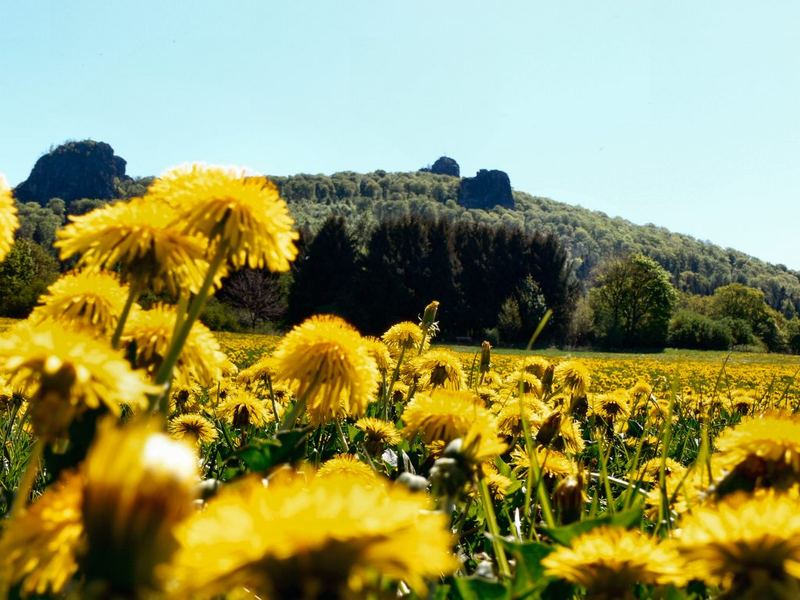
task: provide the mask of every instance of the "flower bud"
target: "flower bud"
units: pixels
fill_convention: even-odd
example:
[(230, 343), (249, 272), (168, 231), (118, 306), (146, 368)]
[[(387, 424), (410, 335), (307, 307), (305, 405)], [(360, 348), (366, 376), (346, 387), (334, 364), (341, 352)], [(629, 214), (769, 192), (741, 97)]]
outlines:
[(559, 481), (553, 493), (553, 501), (561, 521), (564, 525), (575, 522), (579, 519), (583, 509), (584, 496), (583, 491), (583, 476), (579, 474), (577, 475), (570, 475)]
[(489, 341), (483, 341), (481, 348), (480, 373), (484, 374), (490, 370), (491, 366), (491, 349), (492, 347)]
[(547, 447), (553, 440), (559, 432), (561, 427), (562, 415), (561, 411), (555, 411), (548, 416), (542, 424), (536, 436), (536, 444)]

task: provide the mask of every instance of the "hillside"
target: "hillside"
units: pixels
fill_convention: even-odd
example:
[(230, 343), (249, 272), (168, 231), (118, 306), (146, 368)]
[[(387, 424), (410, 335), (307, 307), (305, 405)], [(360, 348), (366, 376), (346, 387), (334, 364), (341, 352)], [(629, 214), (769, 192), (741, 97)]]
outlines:
[(639, 251), (655, 259), (672, 274), (673, 282), (679, 289), (699, 294), (708, 294), (721, 285), (736, 282), (762, 289), (769, 304), (790, 317), (800, 311), (800, 274), (780, 265), (773, 265), (746, 254), (651, 225), (640, 226), (621, 218), (517, 191), (513, 191), (514, 207), (466, 208), (459, 204), (459, 178), (427, 172), (391, 173), (376, 171), (364, 174), (345, 172), (329, 175), (298, 175), (290, 177), (274, 177), (300, 223), (314, 230), (331, 213), (343, 215), (352, 223), (359, 222), (358, 231), (368, 231), (370, 224), (385, 218), (416, 214), (455, 221), (469, 221), (520, 227), (529, 231), (546, 231), (556, 234), (568, 248), (576, 264), (576, 274), (583, 282), (592, 277), (593, 269), (609, 257), (623, 253)]
[[(566, 246), (575, 262), (575, 273), (582, 282), (591, 279), (594, 268), (613, 255), (639, 251), (655, 259), (672, 274), (673, 282), (680, 290), (707, 295), (719, 286), (736, 281), (763, 290), (769, 304), (790, 317), (800, 312), (800, 275), (781, 265), (769, 264), (749, 255), (651, 225), (642, 226), (598, 212), (513, 190), (505, 172), (481, 169), (475, 177), (456, 176), (460, 169), (454, 160), (443, 157), (431, 167), (415, 172), (391, 173), (380, 170), (369, 173), (342, 172), (331, 175), (300, 175), (274, 178), (301, 226), (315, 232), (330, 213), (344, 216), (355, 233), (365, 238), (379, 220), (414, 214), (457, 222), (475, 222), (555, 233)], [(125, 161), (106, 144), (86, 140), (61, 145), (39, 159), (29, 178), (16, 189), (28, 203), (22, 207), (23, 235), (47, 245), (65, 213), (82, 213), (105, 200), (110, 192), (115, 197), (127, 197), (145, 191), (149, 178), (134, 180), (125, 175)], [(82, 198), (86, 180), (103, 184), (88, 187), (102, 191), (90, 199)], [(54, 196), (67, 200), (66, 204), (49, 202)]]

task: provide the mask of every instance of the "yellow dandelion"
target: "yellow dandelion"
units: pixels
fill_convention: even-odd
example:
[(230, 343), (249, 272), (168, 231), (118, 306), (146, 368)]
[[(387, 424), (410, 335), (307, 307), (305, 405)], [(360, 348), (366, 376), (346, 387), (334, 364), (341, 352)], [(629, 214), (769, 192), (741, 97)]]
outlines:
[(275, 380), (277, 375), (276, 364), (272, 356), (267, 355), (262, 357), (250, 366), (241, 370), (237, 376), (237, 381), (249, 385), (255, 384), (259, 385), (263, 383), (265, 379)]
[(645, 400), (649, 398), (653, 391), (652, 386), (643, 380), (639, 379), (630, 390), (630, 395), (634, 400), (639, 401)]
[(417, 393), (405, 409), (402, 416), (405, 425), (404, 434), (410, 439), (419, 433), (427, 444), (437, 440), (450, 441), (465, 435), (474, 421), (494, 423), (494, 417), (482, 404), (479, 398), (469, 392), (459, 392), (444, 390), (437, 390), (430, 394)]
[(402, 439), (394, 424), (380, 419), (369, 417), (365, 417), (358, 420), (354, 426), (364, 432), (365, 436), (364, 443), (367, 450), (374, 454), (378, 452), (387, 446), (396, 446)]
[(151, 199), (136, 198), (129, 201), (110, 204), (83, 215), (70, 217), (71, 222), (57, 233), (56, 247), (60, 249), (60, 257), (64, 260), (80, 253), (79, 265), (97, 269), (112, 269), (119, 264), (124, 279), (140, 290), (151, 289), (157, 293), (166, 288), (173, 296), (186, 289), (194, 293), (199, 290), (208, 267), (204, 257), (207, 242), (202, 238), (184, 235), (170, 225), (177, 217), (169, 206)]
[(572, 396), (581, 397), (586, 395), (591, 383), (591, 378), (588, 370), (584, 364), (576, 360), (568, 360), (557, 365), (554, 374), (554, 381), (557, 387), (560, 387), (570, 392)]
[(724, 430), (716, 441), (717, 452), (713, 457), (713, 464), (722, 471), (731, 472), (759, 487), (787, 486), (800, 480), (800, 419), (793, 415), (777, 412), (751, 417), (746, 417), (735, 427)]
[(427, 389), (442, 388), (450, 390), (458, 390), (463, 386), (464, 375), (459, 356), (449, 350), (431, 350), (404, 363), (404, 372), (415, 380), (419, 389)]
[(147, 404), (146, 394), (157, 391), (138, 374), (131, 370), (129, 364), (107, 346), (87, 334), (62, 329), (55, 323), (48, 323), (33, 326), (23, 323), (5, 333), (0, 342), (0, 374), (6, 374), (10, 386), (24, 391), (30, 399), (30, 412), (35, 433), (49, 440), (62, 436), (74, 418), (86, 410), (103, 407), (117, 416), (123, 404), (137, 409)]
[[(520, 398), (510, 400), (500, 407), (496, 414), (498, 423), (499, 430), (505, 435), (511, 437), (523, 434), (522, 413), (523, 410), (529, 425), (533, 428), (539, 426), (549, 411), (546, 405), (540, 401), (536, 396), (525, 395)], [(497, 410), (493, 406), (492, 411)], [(519, 406), (521, 401), (522, 407)]]
[(386, 373), (391, 367), (392, 360), (387, 347), (385, 343), (377, 338), (369, 336), (363, 338), (365, 344), (370, 354), (375, 361), (379, 371)]
[[(641, 473), (641, 480), (648, 483), (657, 483), (659, 479), (661, 467), (661, 458), (657, 457), (647, 461), (636, 470)], [(665, 476), (668, 477), (674, 474), (678, 474), (682, 475), (687, 469), (678, 462), (670, 458), (666, 458), (664, 469)]]
[(790, 598), (800, 596), (800, 502), (794, 497), (772, 493), (749, 496), (739, 492), (712, 506), (695, 508), (692, 513), (684, 518), (676, 535), (681, 552), (685, 555), (690, 576), (720, 586), (729, 593), (728, 597), (767, 598)]
[[(511, 479), (499, 473), (497, 467), (491, 463), (484, 463), (481, 467), (483, 477), (484, 477), (491, 494), (494, 499), (499, 501), (505, 498), (507, 492), (513, 483)], [(475, 491), (471, 490), (471, 495), (476, 497)]]
[[(537, 447), (536, 452), (537, 463), (541, 473), (545, 480), (551, 483), (558, 479), (574, 475), (578, 470), (574, 462), (569, 459), (562, 453), (556, 450)], [(530, 468), (530, 454), (523, 448), (518, 446), (513, 449), (511, 453), (511, 462), (514, 467), (513, 471), (522, 480), (526, 480), (528, 471)]]
[(607, 393), (599, 394), (591, 394), (589, 398), (589, 414), (599, 417), (609, 423), (627, 418), (630, 411), (630, 405), (627, 390), (619, 389)]
[(216, 440), (218, 436), (217, 431), (213, 423), (201, 415), (196, 413), (186, 413), (173, 418), (168, 422), (168, 430), (171, 436), (175, 439), (190, 441), (198, 443), (210, 443)]
[(494, 459), (506, 452), (508, 445), (500, 438), (495, 420), (475, 420), (463, 436), (460, 454), (470, 464), (476, 467), (481, 464)]
[(664, 543), (660, 544), (638, 530), (631, 531), (616, 527), (600, 526), (575, 538), (570, 547), (560, 547), (542, 560), (546, 575), (566, 580), (585, 588), (591, 597), (604, 598), (633, 598), (633, 589), (636, 584), (661, 585), (683, 582), (682, 572), (684, 565), (679, 555), (671, 545)]
[(288, 270), (297, 253), (295, 242), (298, 238), (291, 215), (275, 184), (263, 177), (250, 177), (241, 169), (192, 164), (188, 166), (171, 169), (153, 183), (148, 192), (148, 198), (155, 198), (171, 206), (176, 212), (175, 223), (187, 234), (200, 234), (216, 244), (225, 244), (227, 257), (233, 267), (267, 268), (272, 271), (283, 272)]
[(228, 423), (237, 428), (245, 428), (249, 426), (262, 427), (268, 422), (274, 421), (275, 416), (264, 401), (245, 390), (234, 389), (230, 391), (227, 397), (217, 408), (217, 415)]
[(538, 398), (542, 398), (544, 389), (541, 381), (538, 377), (527, 371), (523, 370), (512, 374), (507, 378), (506, 385), (511, 392), (515, 394), (521, 393), (526, 395), (530, 395)]
[(265, 488), (259, 479), (252, 478), (225, 488), (178, 531), (182, 546), (170, 572), (179, 582), (176, 591), (185, 597), (212, 596), (244, 585), (254, 593), (273, 598), (342, 597), (361, 590), (379, 577), (385, 580), (403, 580), (422, 594), (425, 580), (451, 573), (458, 564), (450, 552), (451, 536), (447, 529), (448, 519), (444, 514), (428, 511), (426, 495), (412, 493), (403, 487), (362, 482), (358, 477), (338, 474), (304, 481), (300, 478), (282, 478)]
[(750, 413), (753, 407), (758, 401), (756, 393), (750, 390), (736, 389), (731, 392), (728, 404), (730, 412), (737, 412), (743, 415)]
[(341, 454), (324, 462), (321, 466), (316, 475), (317, 478), (329, 478), (346, 477), (366, 485), (380, 485), (381, 481), (379, 475), (368, 465), (358, 459), (355, 455), (349, 454)]
[(308, 413), (313, 424), (320, 424), (345, 415), (357, 417), (364, 413), (378, 385), (379, 375), (376, 365), (358, 332), (340, 318), (327, 315), (313, 316), (297, 326), (280, 341), (274, 355), (280, 380), (298, 384), (297, 397), (305, 399)]
[(123, 594), (139, 587), (155, 585), (155, 571), (158, 565), (168, 561), (174, 549), (173, 528), (192, 512), (196, 486), (199, 480), (196, 452), (187, 443), (171, 439), (159, 431), (159, 422), (135, 422), (123, 427), (116, 427), (111, 423), (104, 423), (95, 442), (90, 450), (85, 463), (85, 487), (82, 508), (88, 551), (83, 563), (89, 578), (106, 581), (112, 589)]
[(404, 351), (408, 353), (409, 350), (418, 348), (424, 339), (426, 339), (425, 350), (428, 346), (428, 342), (420, 326), (410, 321), (404, 321), (391, 326), (382, 336), (382, 340), (386, 345), (391, 355), (396, 358)]
[(21, 583), (21, 592), (25, 595), (37, 595), (60, 594), (78, 570), (78, 557), (84, 543), (84, 532), (81, 510), (83, 498), (83, 479), (80, 474), (69, 472), (62, 476), (61, 480), (47, 489), (41, 497), (23, 513), (7, 522), (0, 543), (0, 581), (10, 585)]
[(94, 330), (102, 336), (110, 335), (123, 311), (128, 295), (128, 289), (120, 283), (116, 275), (103, 271), (84, 270), (65, 274), (50, 286), (45, 294), (40, 297), (40, 305), (35, 308), (31, 316), (31, 321), (40, 321), (48, 319), (73, 324)]
[(547, 371), (551, 366), (550, 362), (545, 358), (538, 356), (530, 356), (532, 357), (527, 357), (520, 361), (520, 370), (524, 371), (535, 376), (540, 380), (542, 379)]
[(0, 262), (2, 262), (10, 251), (14, 241), (14, 234), (19, 226), (19, 222), (16, 205), (11, 191), (4, 176), (0, 174)]
[[(122, 339), (123, 343), (132, 345), (136, 352), (135, 364), (151, 373), (157, 372), (167, 351), (175, 325), (176, 311), (174, 307), (166, 304), (155, 304), (151, 309), (134, 311), (126, 322)], [(221, 349), (218, 342), (211, 331), (197, 320), (192, 327), (175, 368), (177, 385), (190, 386), (195, 382), (207, 387), (214, 386), (226, 374), (233, 372), (235, 368)]]
[[(645, 516), (654, 521), (665, 518), (684, 514), (705, 499), (705, 490), (707, 486), (702, 484), (702, 476), (697, 474), (704, 470), (697, 469), (687, 475), (686, 470), (677, 469), (665, 476), (663, 493), (660, 485), (656, 485), (649, 491), (645, 500)], [(661, 514), (665, 507), (669, 511), (670, 515)]]
[(169, 407), (170, 413), (176, 413), (180, 414), (192, 412), (196, 412), (201, 409), (200, 398), (203, 394), (202, 389), (196, 385), (188, 385), (180, 386), (176, 385), (171, 388), (170, 395), (170, 405)]

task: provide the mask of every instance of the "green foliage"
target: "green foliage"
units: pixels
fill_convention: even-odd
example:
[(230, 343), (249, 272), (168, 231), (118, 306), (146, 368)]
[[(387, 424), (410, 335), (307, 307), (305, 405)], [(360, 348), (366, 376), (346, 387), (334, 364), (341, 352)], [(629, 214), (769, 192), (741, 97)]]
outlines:
[(45, 207), (35, 202), (30, 202), (23, 204), (18, 204), (20, 227), (17, 233), (17, 237), (28, 239), (53, 252), (52, 245), (55, 240), (55, 232), (64, 223), (64, 201), (54, 197)]
[(590, 292), (590, 301), (594, 315), (595, 329), (603, 345), (613, 348), (662, 348), (666, 345), (669, 323), (677, 298), (677, 292), (671, 284), (668, 273), (653, 260), (639, 254), (611, 262), (603, 270), (598, 280), (598, 286)]
[(238, 331), (241, 329), (239, 320), (233, 308), (215, 298), (210, 298), (201, 314), (200, 319), (206, 326), (215, 331)]
[(735, 341), (730, 326), (724, 321), (716, 320), (704, 315), (684, 309), (678, 312), (671, 320), (669, 325), (668, 342), (670, 347), (709, 350), (722, 350), (730, 348)]
[(38, 298), (56, 278), (58, 273), (58, 266), (54, 258), (36, 242), (25, 238), (18, 238), (5, 260), (0, 265), (0, 315), (12, 317), (26, 317), (35, 305)]
[(750, 331), (761, 340), (770, 351), (781, 351), (786, 349), (787, 343), (785, 335), (782, 330), (783, 318), (778, 312), (767, 305), (764, 293), (760, 290), (754, 289), (738, 283), (721, 287), (716, 290), (710, 300), (710, 313), (717, 318), (731, 319), (735, 322), (739, 322), (738, 329), (743, 329), (742, 323), (746, 324)]

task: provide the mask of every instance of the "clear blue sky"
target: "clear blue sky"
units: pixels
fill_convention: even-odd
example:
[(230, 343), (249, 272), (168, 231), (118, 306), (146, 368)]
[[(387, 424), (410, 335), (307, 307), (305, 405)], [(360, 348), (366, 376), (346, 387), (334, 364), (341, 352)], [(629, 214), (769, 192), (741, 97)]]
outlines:
[(170, 166), (191, 160), (244, 165), (269, 174), (416, 169), (445, 154), (456, 158), (467, 176), (482, 167), (507, 170), (514, 188), (622, 216), (638, 223), (651, 222), (800, 269), (800, 3), (715, 1), (543, 2), (518, 1), (352, 2), (184, 1), (2, 2), (0, 37), (0, 168), (14, 185), (26, 177), (35, 160), (51, 146), (69, 139), (91, 138), (110, 142), (134, 175), (156, 174)]

